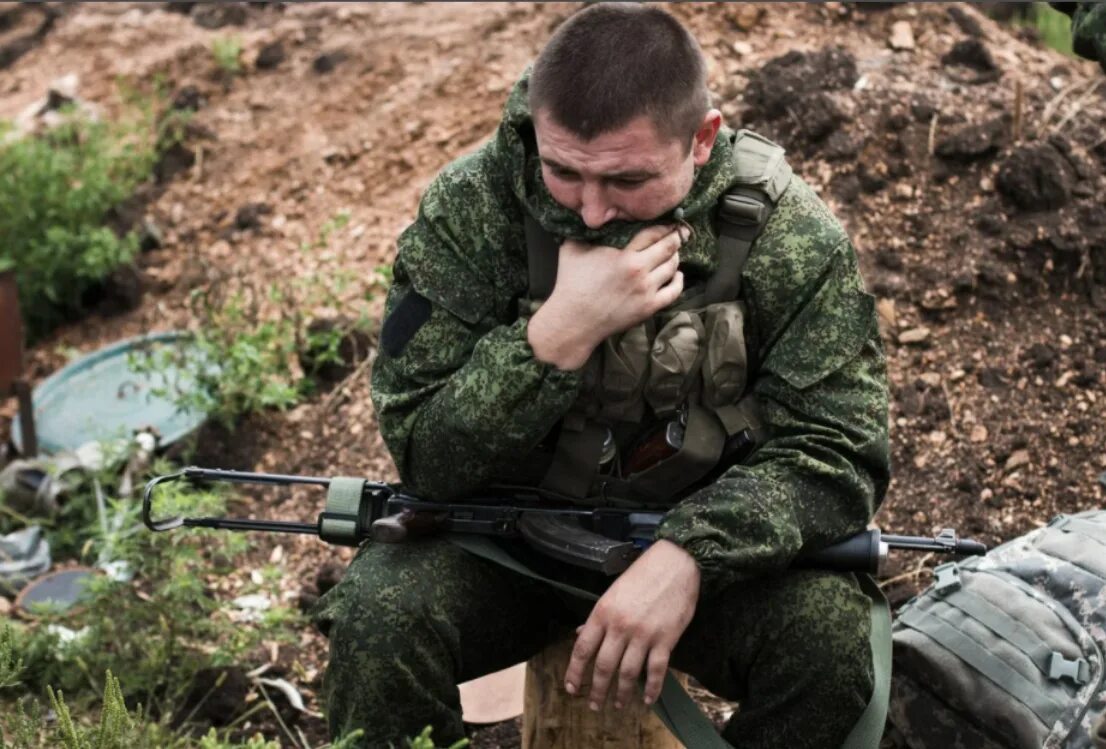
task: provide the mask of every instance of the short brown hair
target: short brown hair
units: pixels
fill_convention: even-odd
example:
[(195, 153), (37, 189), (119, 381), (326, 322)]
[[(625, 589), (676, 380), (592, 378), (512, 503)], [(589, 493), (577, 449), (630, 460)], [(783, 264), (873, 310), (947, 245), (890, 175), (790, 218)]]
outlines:
[(585, 140), (618, 128), (641, 115), (648, 115), (662, 136), (689, 142), (710, 107), (705, 60), (697, 40), (672, 16), (660, 9), (635, 3), (598, 3), (579, 11), (558, 28), (536, 60), (530, 76), (528, 96), (531, 112), (545, 111), (559, 125)]

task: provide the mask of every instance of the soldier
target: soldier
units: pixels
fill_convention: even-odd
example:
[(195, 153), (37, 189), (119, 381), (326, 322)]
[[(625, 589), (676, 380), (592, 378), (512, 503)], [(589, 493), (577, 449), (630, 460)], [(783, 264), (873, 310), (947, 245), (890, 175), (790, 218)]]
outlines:
[[(864, 529), (882, 499), (889, 480), (886, 370), (872, 300), (863, 287), (853, 246), (823, 202), (782, 160), (782, 149), (752, 133), (728, 130), (710, 103), (704, 56), (690, 33), (663, 10), (635, 4), (597, 4), (580, 11), (561, 26), (509, 95), (501, 123), (488, 144), (448, 165), (425, 191), (416, 220), (401, 235), (373, 379), (373, 398), (383, 435), (408, 490), (435, 499), (457, 499), (494, 483), (537, 485), (586, 502), (642, 500), (670, 508), (653, 544), (613, 583), (504, 541), (504, 549), (543, 574), (602, 594), (594, 607), (435, 537), (400, 545), (366, 544), (315, 614), (332, 644), (324, 691), (333, 738), (363, 728), (362, 747), (390, 747), (429, 724), (445, 744), (464, 735), (456, 684), (525, 660), (571, 627), (579, 627), (564, 687), (573, 694), (590, 671), (592, 709), (616, 709), (632, 699), (656, 700), (668, 666), (688, 672), (713, 692), (742, 703), (722, 735), (737, 747), (840, 747), (873, 695), (870, 602), (853, 575), (787, 568), (799, 553)], [(676, 456), (634, 467), (637, 447), (674, 427)]]

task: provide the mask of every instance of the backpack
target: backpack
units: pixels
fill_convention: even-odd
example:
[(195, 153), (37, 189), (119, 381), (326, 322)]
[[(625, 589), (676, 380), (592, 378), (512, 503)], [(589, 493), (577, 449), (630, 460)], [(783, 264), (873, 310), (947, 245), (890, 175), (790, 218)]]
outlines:
[(1088, 749), (1106, 746), (1101, 735), (1106, 709), (1106, 688), (1103, 677), (1103, 653), (1106, 648), (1106, 509), (1059, 516), (1045, 527), (1001, 545), (983, 557), (937, 566), (934, 585), (903, 606), (893, 627), (893, 676), (889, 714), (892, 736), (900, 746), (912, 749)]

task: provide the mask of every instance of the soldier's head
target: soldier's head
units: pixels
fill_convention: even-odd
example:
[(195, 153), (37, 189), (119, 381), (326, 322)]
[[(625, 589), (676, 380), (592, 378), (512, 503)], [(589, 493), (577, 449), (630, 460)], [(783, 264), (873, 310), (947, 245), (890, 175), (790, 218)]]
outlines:
[(580, 214), (587, 226), (597, 228), (612, 220), (651, 220), (674, 208), (690, 192), (696, 168), (707, 163), (721, 122), (721, 113), (711, 107), (706, 80), (706, 63), (697, 41), (676, 19), (660, 9), (633, 3), (604, 3), (588, 7), (572, 16), (559, 27), (533, 65), (528, 92), (545, 182), (555, 200)]

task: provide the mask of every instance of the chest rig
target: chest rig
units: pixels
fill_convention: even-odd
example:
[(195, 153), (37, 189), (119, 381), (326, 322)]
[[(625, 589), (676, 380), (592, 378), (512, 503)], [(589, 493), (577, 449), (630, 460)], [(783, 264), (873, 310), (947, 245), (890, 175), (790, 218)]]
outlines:
[[(607, 339), (593, 354), (582, 371), (581, 393), (552, 442), (552, 459), (540, 482), (541, 488), (577, 500), (607, 504), (625, 502), (671, 505), (691, 488), (744, 457), (765, 436), (755, 400), (747, 391), (751, 379), (745, 327), (746, 309), (741, 297), (741, 275), (752, 246), (768, 221), (792, 174), (782, 148), (748, 130), (738, 131), (734, 146), (736, 180), (716, 204), (713, 223), (717, 236), (717, 261), (713, 273), (703, 282), (686, 288), (680, 300), (648, 320)], [(557, 273), (558, 241), (527, 214), (525, 228), (528, 257), (528, 298), (521, 302), (524, 312), (532, 312), (552, 291)]]

